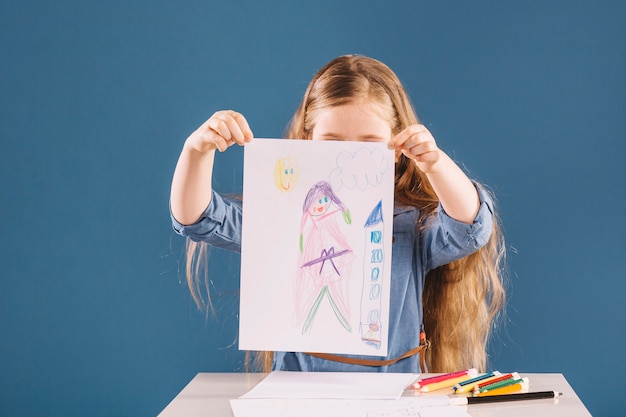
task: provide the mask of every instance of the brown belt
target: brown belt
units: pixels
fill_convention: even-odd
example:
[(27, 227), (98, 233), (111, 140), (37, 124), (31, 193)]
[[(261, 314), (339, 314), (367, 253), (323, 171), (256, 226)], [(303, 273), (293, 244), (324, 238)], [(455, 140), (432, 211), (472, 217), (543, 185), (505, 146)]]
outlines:
[(422, 373), (426, 373), (425, 358), (425, 353), (430, 344), (428, 341), (424, 341), (424, 343), (419, 346), (408, 351), (396, 358), (385, 360), (376, 360), (353, 358), (331, 354), (323, 353), (313, 353), (305, 352), (309, 355), (318, 358), (342, 363), (367, 366), (375, 367), (386, 366), (393, 364), (403, 359), (410, 357), (419, 353), (420, 368)]

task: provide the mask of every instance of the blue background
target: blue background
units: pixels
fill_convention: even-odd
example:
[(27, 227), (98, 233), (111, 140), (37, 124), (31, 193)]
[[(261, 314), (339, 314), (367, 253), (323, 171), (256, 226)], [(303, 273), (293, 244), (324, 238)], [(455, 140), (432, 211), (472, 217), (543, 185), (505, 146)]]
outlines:
[[(622, 382), (626, 319), (624, 311), (626, 236), (624, 181), (626, 78), (626, 3), (622, 1), (385, 1), (176, 1), (1, 1), (0, 6), (0, 210), (0, 416), (154, 416), (200, 371), (242, 371), (244, 358), (237, 348), (238, 256), (214, 250), (211, 271), (217, 315), (208, 317), (196, 310), (181, 276), (183, 239), (171, 232), (168, 210), (169, 185), (177, 156), (187, 135), (218, 109), (235, 108), (246, 115), (257, 137), (280, 137), (314, 71), (339, 54), (362, 52), (390, 64), (405, 84), (420, 115), (443, 149), (496, 191), (509, 249), (509, 297), (506, 322), (491, 346), (492, 368), (506, 371), (563, 373), (594, 416), (620, 415), (626, 407), (626, 396), (615, 396), (606, 387)], [(216, 188), (225, 192), (241, 193), (242, 150), (232, 148), (217, 160)]]

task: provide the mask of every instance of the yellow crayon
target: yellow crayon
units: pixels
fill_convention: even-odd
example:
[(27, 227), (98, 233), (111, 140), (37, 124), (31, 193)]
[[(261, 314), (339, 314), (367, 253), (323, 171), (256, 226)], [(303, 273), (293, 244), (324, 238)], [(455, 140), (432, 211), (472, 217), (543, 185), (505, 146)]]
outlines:
[(473, 372), (469, 372), (468, 374), (454, 378), (426, 385), (420, 388), (420, 392), (428, 392), (448, 388), (450, 388), (459, 383), (476, 377), (477, 373), (475, 370)]
[(528, 383), (524, 382), (520, 382), (522, 383), (518, 383), (490, 390), (478, 393), (473, 396), (477, 397), (492, 396), (497, 395), (508, 394), (523, 391), (528, 389)]
[(485, 386), (475, 391), (477, 393), (498, 389), (507, 386), (519, 383), (529, 383), (529, 378), (519, 378), (519, 374), (517, 377), (513, 377), (506, 380)]

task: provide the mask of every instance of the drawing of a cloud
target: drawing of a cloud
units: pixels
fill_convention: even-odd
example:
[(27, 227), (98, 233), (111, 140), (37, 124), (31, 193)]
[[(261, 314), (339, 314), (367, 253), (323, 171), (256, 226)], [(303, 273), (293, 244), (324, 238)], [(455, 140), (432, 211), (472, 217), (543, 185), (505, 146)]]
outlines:
[(388, 162), (381, 150), (377, 148), (372, 150), (362, 148), (353, 154), (345, 151), (338, 154), (336, 162), (336, 168), (329, 174), (329, 181), (336, 190), (340, 190), (343, 186), (349, 189), (357, 188), (362, 191), (371, 186), (374, 187), (381, 183), (383, 174), (388, 170)]

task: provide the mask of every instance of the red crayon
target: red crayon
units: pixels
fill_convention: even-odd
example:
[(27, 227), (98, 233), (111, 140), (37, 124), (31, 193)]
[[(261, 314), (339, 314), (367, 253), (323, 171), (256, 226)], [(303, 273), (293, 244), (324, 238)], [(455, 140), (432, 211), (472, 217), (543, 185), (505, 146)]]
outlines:
[(515, 376), (513, 373), (509, 373), (501, 376), (497, 378), (477, 384), (474, 388), (474, 390), (478, 390), (486, 386), (490, 385), (509, 379), (513, 378)]
[(426, 385), (465, 375), (476, 370), (472, 369), (469, 369), (467, 370), (460, 371), (424, 378), (418, 381), (411, 385), (411, 389), (418, 389)]

